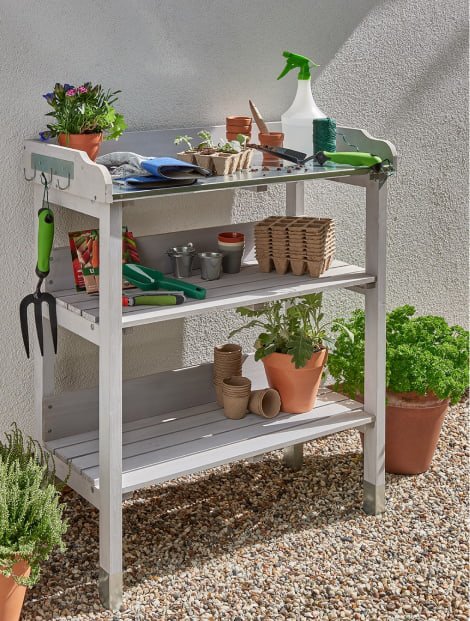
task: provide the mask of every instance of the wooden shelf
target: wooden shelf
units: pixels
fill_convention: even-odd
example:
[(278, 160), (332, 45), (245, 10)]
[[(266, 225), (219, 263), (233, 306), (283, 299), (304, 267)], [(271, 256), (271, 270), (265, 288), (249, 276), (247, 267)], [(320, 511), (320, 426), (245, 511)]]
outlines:
[[(163, 414), (123, 424), (122, 493), (220, 465), (232, 462), (371, 423), (374, 417), (365, 413), (362, 405), (328, 389), (321, 389), (315, 408), (308, 413), (295, 415), (281, 414), (273, 419), (265, 419), (250, 413), (240, 421), (228, 420), (215, 402)], [(99, 459), (98, 430), (47, 442), (47, 446), (60, 461), (68, 463), (95, 488), (99, 490)]]
[[(259, 272), (257, 265), (250, 265), (243, 268), (239, 274), (225, 275), (219, 280), (207, 282), (194, 275), (189, 281), (207, 288), (207, 296), (205, 300), (192, 300), (188, 298), (184, 304), (170, 307), (123, 307), (122, 328), (142, 325), (172, 319), (186, 317), (222, 309), (227, 309), (245, 305), (252, 305), (274, 300), (326, 290), (364, 285), (375, 282), (374, 277), (366, 274), (363, 268), (335, 261), (330, 269), (319, 278), (313, 279), (308, 276), (295, 276), (291, 273), (279, 276), (276, 272), (266, 273)], [(99, 297), (77, 292), (72, 289), (53, 292), (57, 299), (59, 324), (73, 331), (73, 320), (78, 318), (92, 324), (99, 324)], [(94, 326), (96, 338), (98, 326)]]

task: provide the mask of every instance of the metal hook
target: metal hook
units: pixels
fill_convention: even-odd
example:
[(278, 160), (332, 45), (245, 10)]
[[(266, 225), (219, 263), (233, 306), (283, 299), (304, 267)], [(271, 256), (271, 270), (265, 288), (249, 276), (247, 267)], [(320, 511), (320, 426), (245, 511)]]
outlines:
[(56, 187), (61, 190), (65, 190), (69, 188), (70, 186), (71, 177), (70, 176), (70, 172), (68, 175), (68, 182), (66, 186), (64, 187), (61, 186), (58, 178), (56, 182)]
[(24, 176), (25, 180), (29, 181), (33, 181), (35, 179), (37, 172), (36, 166), (34, 169), (34, 175), (30, 178), (28, 178), (26, 174), (26, 170), (24, 167)]

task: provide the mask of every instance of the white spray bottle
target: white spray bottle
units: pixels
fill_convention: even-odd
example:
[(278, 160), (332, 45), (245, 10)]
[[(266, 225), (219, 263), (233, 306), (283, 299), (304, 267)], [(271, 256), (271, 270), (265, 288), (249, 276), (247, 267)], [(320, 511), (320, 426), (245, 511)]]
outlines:
[(318, 108), (312, 96), (310, 66), (319, 67), (314, 62), (303, 56), (286, 51), (282, 54), (287, 60), (286, 66), (277, 79), (281, 79), (290, 71), (295, 68), (299, 69), (297, 93), (291, 106), (281, 117), (284, 140), (283, 147), (303, 152), (310, 156), (313, 152), (313, 120), (327, 116)]

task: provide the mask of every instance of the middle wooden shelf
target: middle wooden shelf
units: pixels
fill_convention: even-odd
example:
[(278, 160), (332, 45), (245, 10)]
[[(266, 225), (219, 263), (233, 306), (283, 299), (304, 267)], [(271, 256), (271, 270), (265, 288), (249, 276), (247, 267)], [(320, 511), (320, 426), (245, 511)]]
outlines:
[[(188, 317), (213, 311), (263, 303), (273, 300), (304, 295), (315, 292), (366, 285), (376, 282), (374, 276), (366, 274), (364, 268), (339, 261), (334, 261), (331, 268), (318, 278), (312, 278), (306, 275), (297, 277), (291, 273), (280, 275), (275, 272), (261, 273), (256, 264), (245, 265), (239, 274), (225, 275), (219, 280), (205, 282), (198, 274), (186, 280), (207, 288), (207, 297), (203, 300), (193, 300), (188, 298), (184, 304), (176, 306), (160, 307), (125, 307), (122, 312), (122, 328), (144, 325), (171, 319)], [(80, 330), (74, 328), (74, 318), (79, 318), (89, 324), (93, 324), (93, 338), (88, 339), (96, 342), (99, 330), (99, 297), (78, 292), (73, 289), (53, 291), (57, 301), (58, 324), (80, 335)], [(132, 292), (140, 292), (137, 288)]]

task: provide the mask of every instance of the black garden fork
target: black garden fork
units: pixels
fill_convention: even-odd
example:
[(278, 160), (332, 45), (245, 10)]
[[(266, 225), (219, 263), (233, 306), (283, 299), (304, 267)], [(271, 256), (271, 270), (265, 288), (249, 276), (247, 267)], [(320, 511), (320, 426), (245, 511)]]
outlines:
[(28, 295), (20, 301), (20, 319), (22, 336), (28, 359), (30, 354), (27, 313), (29, 304), (33, 304), (36, 329), (41, 355), (44, 355), (44, 345), (42, 311), (42, 304), (46, 303), (48, 307), (54, 352), (57, 353), (57, 326), (56, 303), (55, 297), (50, 293), (41, 291), (42, 285), (50, 270), (50, 257), (54, 236), (54, 216), (49, 204), (48, 195), (48, 184), (46, 176), (42, 172), (41, 181), (44, 186), (43, 204), (38, 213), (38, 250), (37, 263), (35, 271), (39, 279), (34, 293)]

